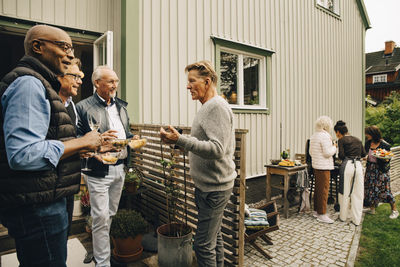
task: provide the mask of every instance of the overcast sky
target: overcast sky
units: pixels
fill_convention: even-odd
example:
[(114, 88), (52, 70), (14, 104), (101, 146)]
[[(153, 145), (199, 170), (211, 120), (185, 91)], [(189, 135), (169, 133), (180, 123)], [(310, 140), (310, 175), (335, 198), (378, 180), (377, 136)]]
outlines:
[(365, 52), (372, 52), (382, 50), (384, 49), (384, 42), (390, 40), (396, 41), (396, 46), (400, 47), (400, 0), (364, 0), (365, 4), (372, 28), (367, 30), (366, 37)]

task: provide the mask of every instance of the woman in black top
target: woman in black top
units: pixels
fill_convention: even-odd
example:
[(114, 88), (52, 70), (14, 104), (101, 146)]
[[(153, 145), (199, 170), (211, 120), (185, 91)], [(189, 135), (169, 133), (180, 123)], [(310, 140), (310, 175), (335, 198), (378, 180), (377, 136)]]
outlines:
[(366, 155), (364, 148), (360, 139), (349, 134), (346, 124), (342, 121), (338, 121), (334, 128), (338, 141), (339, 157), (342, 161), (340, 169), (340, 184), (339, 193), (340, 215), (340, 219), (345, 222), (348, 216), (349, 216), (354, 225), (359, 225), (361, 221), (363, 204), (364, 190), (363, 168), (360, 159)]
[(370, 209), (369, 213), (374, 214), (377, 206), (379, 202), (390, 203), (392, 210), (392, 212), (389, 218), (394, 219), (398, 217), (399, 213), (396, 208), (395, 200), (391, 192), (389, 171), (390, 167), (390, 161), (377, 158), (372, 155), (374, 150), (380, 148), (389, 151), (390, 149), (390, 145), (382, 139), (380, 129), (375, 126), (370, 126), (365, 129), (365, 135), (368, 140), (365, 145), (365, 149), (368, 154), (365, 177), (365, 194), (364, 198), (366, 205), (370, 205)]

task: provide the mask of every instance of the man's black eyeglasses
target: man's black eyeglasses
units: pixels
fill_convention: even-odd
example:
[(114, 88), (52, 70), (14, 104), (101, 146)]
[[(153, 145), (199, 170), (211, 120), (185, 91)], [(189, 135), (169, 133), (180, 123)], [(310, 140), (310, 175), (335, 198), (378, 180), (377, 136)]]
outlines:
[(74, 51), (73, 46), (70, 44), (66, 42), (62, 41), (57, 41), (45, 39), (39, 38), (38, 40), (45, 42), (49, 42), (54, 44), (58, 46), (63, 49), (64, 52), (68, 54)]
[(69, 73), (65, 73), (64, 76), (67, 75), (72, 76), (76, 82), (77, 81), (82, 80), (81, 76), (77, 74)]

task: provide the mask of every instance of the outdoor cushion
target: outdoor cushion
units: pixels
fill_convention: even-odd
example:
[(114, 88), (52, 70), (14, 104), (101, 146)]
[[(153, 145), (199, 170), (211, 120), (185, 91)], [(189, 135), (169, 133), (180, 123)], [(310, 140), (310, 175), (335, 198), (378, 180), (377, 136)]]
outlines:
[(249, 209), (249, 216), (245, 218), (245, 225), (248, 229), (252, 229), (257, 230), (264, 229), (267, 227), (269, 227), (269, 224), (267, 219), (267, 215), (266, 211), (258, 209), (250, 208)]

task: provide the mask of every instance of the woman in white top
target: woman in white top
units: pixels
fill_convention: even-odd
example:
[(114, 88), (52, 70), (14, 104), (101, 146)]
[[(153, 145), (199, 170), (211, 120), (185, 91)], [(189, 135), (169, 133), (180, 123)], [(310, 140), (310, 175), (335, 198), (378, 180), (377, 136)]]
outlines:
[(329, 133), (333, 126), (332, 120), (327, 116), (320, 116), (315, 123), (316, 132), (310, 137), (310, 153), (312, 160), (312, 166), (314, 170), (315, 183), (314, 206), (314, 217), (316, 217), (318, 221), (325, 223), (333, 223), (333, 220), (326, 215), (326, 211), (329, 187), (330, 175), (330, 170), (334, 170), (333, 157), (332, 157), (336, 152), (336, 144), (333, 146), (332, 138)]

